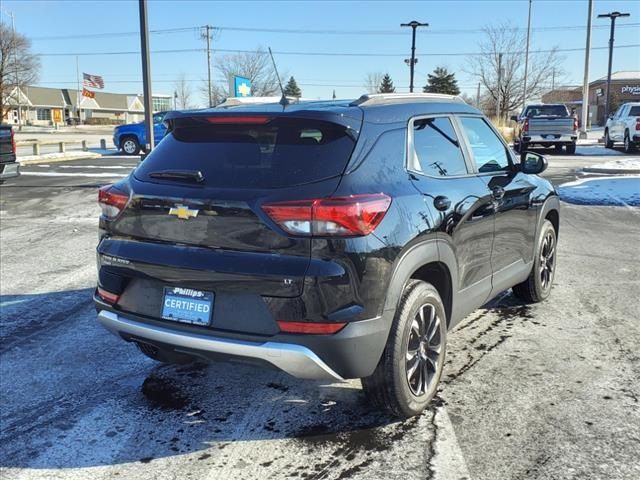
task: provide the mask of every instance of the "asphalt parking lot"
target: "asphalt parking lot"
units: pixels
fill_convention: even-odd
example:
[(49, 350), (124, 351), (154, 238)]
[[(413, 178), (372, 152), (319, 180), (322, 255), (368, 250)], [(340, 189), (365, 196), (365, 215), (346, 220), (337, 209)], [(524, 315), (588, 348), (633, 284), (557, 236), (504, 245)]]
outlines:
[[(368, 407), (358, 381), (333, 384), (298, 380), (281, 373), (228, 364), (169, 366), (156, 364), (97, 325), (91, 297), (95, 283), (95, 247), (97, 239), (97, 188), (127, 175), (138, 159), (113, 155), (105, 158), (25, 166), (21, 177), (0, 186), (0, 384), (0, 479), (230, 479), (234, 478), (377, 479), (640, 479), (640, 270), (640, 208), (614, 202), (610, 205), (562, 204), (558, 267), (551, 299), (539, 305), (522, 305), (508, 292), (468, 317), (448, 337), (448, 356), (441, 389), (431, 407), (421, 416), (401, 423)], [(577, 156), (550, 155), (546, 176), (557, 185), (575, 180), (581, 167), (609, 159), (601, 146)]]

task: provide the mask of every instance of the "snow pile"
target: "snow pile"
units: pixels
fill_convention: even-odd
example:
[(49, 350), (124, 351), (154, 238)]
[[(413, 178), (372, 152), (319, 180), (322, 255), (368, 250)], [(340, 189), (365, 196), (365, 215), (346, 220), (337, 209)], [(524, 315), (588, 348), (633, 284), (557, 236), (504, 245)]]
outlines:
[(635, 206), (640, 207), (640, 175), (628, 176), (586, 178), (563, 184), (558, 189), (560, 197), (565, 202), (582, 205), (604, 205)]
[(592, 172), (596, 173), (600, 172), (605, 173), (605, 171), (613, 173), (623, 173), (627, 172), (632, 173), (640, 173), (640, 157), (628, 157), (622, 159), (612, 160), (604, 163), (592, 165), (584, 168), (584, 172)]

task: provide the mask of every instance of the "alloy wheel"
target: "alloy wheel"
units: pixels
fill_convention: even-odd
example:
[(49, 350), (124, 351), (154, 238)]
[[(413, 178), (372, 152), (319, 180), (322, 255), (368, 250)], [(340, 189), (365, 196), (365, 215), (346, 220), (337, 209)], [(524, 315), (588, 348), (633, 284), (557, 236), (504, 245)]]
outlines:
[(555, 238), (552, 232), (549, 231), (545, 236), (540, 251), (540, 263), (539, 268), (541, 285), (543, 290), (547, 290), (551, 284), (555, 267)]
[(411, 391), (415, 396), (420, 396), (426, 393), (437, 379), (436, 373), (440, 365), (442, 352), (441, 320), (437, 313), (434, 305), (426, 304), (419, 308), (412, 322), (407, 346), (406, 361), (406, 378)]

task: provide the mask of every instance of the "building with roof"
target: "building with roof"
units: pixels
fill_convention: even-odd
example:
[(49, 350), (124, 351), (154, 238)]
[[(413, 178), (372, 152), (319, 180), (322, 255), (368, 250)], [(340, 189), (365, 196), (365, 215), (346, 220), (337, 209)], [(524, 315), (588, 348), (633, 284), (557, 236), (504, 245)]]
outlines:
[[(612, 114), (622, 103), (640, 101), (640, 71), (620, 71), (611, 74), (611, 92), (610, 109)], [(603, 125), (606, 121), (604, 116), (607, 76), (590, 82), (588, 100), (588, 117), (591, 125)], [(542, 102), (547, 103), (563, 103), (580, 118), (582, 113), (582, 86), (573, 88), (555, 89), (542, 95)]]
[[(7, 98), (7, 103), (10, 107), (2, 120), (9, 123), (18, 124), (18, 107), (20, 107), (22, 123), (28, 125), (40, 125), (44, 126), (67, 123), (67, 119), (80, 117), (82, 123), (93, 124), (118, 124), (139, 122), (144, 120), (144, 105), (142, 96), (135, 94), (121, 94), (96, 91), (93, 98), (83, 96), (76, 89), (65, 89), (30, 86), (15, 88)], [(171, 95), (154, 95), (152, 99), (154, 111), (163, 111), (171, 109)]]

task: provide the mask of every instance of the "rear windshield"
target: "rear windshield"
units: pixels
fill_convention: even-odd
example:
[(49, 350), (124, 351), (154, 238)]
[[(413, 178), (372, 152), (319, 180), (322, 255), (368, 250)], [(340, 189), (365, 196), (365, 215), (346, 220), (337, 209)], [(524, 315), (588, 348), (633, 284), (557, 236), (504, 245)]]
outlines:
[(525, 112), (525, 116), (530, 118), (544, 116), (568, 116), (568, 112), (565, 106), (561, 105), (539, 105), (537, 106), (532, 106), (527, 108)]
[(629, 116), (640, 116), (640, 106), (632, 106), (629, 112)]
[(194, 121), (178, 127), (166, 137), (160, 143), (135, 171), (134, 175), (140, 180), (163, 183), (168, 180), (149, 177), (154, 172), (169, 170), (185, 170), (200, 171), (204, 178), (203, 184), (212, 187), (247, 188), (275, 188), (308, 183), (340, 175), (344, 170), (356, 143), (344, 127), (328, 122), (304, 119), (273, 119), (264, 125), (222, 124), (212, 125)]

